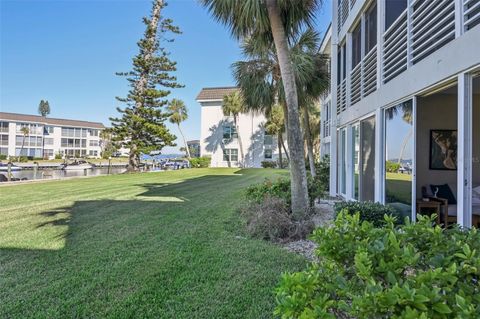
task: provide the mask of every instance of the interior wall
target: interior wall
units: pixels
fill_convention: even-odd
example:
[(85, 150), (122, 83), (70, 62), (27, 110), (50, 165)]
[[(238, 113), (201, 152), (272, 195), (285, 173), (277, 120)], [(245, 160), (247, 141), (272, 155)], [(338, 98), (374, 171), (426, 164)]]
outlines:
[(457, 95), (453, 94), (435, 94), (427, 97), (421, 97), (417, 99), (417, 132), (416, 155), (416, 193), (418, 198), (421, 197), (421, 187), (433, 184), (443, 184), (448, 183), (455, 195), (457, 190), (457, 170), (429, 170), (430, 150), (430, 130), (434, 129), (457, 130)]
[[(417, 181), (416, 185), (417, 193), (417, 197), (421, 197), (421, 187), (431, 184), (443, 184), (448, 183), (455, 195), (457, 191), (457, 171), (445, 170), (429, 170), (430, 136), (430, 129), (457, 129), (457, 94), (436, 94), (427, 97), (419, 97), (417, 100), (417, 126), (416, 163), (417, 167), (416, 174)], [(474, 186), (480, 185), (480, 94), (475, 94), (473, 100), (473, 165), (472, 169), (473, 181)]]

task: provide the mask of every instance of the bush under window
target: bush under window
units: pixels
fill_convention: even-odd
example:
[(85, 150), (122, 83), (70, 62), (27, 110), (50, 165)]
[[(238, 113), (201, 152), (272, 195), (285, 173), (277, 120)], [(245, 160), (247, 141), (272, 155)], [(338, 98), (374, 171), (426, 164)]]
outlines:
[(446, 230), (434, 225), (434, 218), (419, 216), (419, 222), (395, 227), (392, 217), (386, 217), (386, 228), (375, 228), (370, 222), (360, 222), (360, 214), (350, 215), (341, 212), (331, 228), (318, 228), (313, 235), (313, 240), (319, 245), (316, 252), (320, 260), (312, 265), (306, 271), (284, 275), (276, 294), (277, 305), (275, 313), (282, 318), (356, 318), (360, 319), (391, 318), (479, 318), (480, 310), (480, 235), (476, 229), (466, 230), (455, 228)]
[(403, 217), (399, 215), (397, 211), (391, 206), (378, 203), (370, 202), (348, 201), (343, 201), (335, 204), (334, 209), (336, 215), (342, 212), (352, 215), (359, 213), (361, 221), (367, 221), (372, 223), (378, 227), (383, 226), (385, 223), (384, 215), (392, 215), (396, 217), (396, 223), (398, 224), (403, 222)]

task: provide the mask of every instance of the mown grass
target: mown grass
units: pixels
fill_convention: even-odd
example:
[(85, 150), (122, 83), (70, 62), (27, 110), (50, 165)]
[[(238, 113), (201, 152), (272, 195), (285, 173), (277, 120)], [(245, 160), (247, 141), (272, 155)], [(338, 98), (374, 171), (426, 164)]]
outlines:
[(241, 203), (243, 190), (246, 186), (282, 172), (273, 170), (196, 169), (178, 171), (111, 176), (0, 187), (0, 318), (7, 318), (214, 318), (271, 318), (274, 305), (274, 289), (282, 272), (299, 270), (305, 266), (305, 260), (267, 242), (245, 238), (241, 223), (234, 210)]

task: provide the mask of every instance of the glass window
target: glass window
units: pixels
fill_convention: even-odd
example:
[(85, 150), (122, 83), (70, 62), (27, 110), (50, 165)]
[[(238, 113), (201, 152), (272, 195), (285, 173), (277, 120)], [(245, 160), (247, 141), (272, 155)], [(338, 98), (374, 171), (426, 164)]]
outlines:
[(81, 139), (81, 147), (84, 148), (86, 147), (86, 139)]
[(8, 140), (9, 136), (7, 135), (0, 135), (0, 145), (8, 145)]
[(357, 200), (359, 199), (359, 163), (360, 155), (359, 157), (360, 149), (360, 135), (359, 124), (352, 126), (352, 143), (353, 165), (353, 198)]
[(0, 147), (0, 155), (8, 155), (8, 148), (4, 147)]
[(233, 162), (238, 161), (238, 150), (236, 149), (224, 149), (223, 156), (223, 160), (226, 161)]
[(368, 54), (375, 46), (377, 42), (377, 8), (376, 3), (373, 3), (367, 11), (365, 17), (365, 54)]
[(362, 201), (374, 201), (375, 197), (374, 195), (375, 185), (375, 118), (374, 116), (360, 122), (360, 168), (359, 172), (360, 182), (360, 193), (359, 199)]
[(361, 23), (359, 23), (352, 33), (352, 69), (354, 68), (360, 63), (361, 59)]
[(8, 132), (9, 130), (9, 122), (0, 122), (0, 132)]
[(402, 208), (402, 203), (404, 208), (410, 209), (412, 196), (412, 178), (413, 156), (413, 108), (411, 100), (385, 110), (385, 172), (385, 203), (395, 203), (394, 207)]
[(385, 7), (385, 30), (387, 30), (400, 15), (406, 10), (407, 6), (407, 0), (386, 0)]
[(233, 124), (229, 123), (223, 125), (223, 138), (225, 139), (229, 139), (238, 137), (235, 126)]
[(45, 145), (53, 145), (54, 143), (54, 139), (52, 138), (44, 138), (44, 141)]
[(272, 159), (272, 150), (270, 149), (265, 149), (264, 152), (264, 158), (267, 159)]
[(264, 135), (264, 145), (273, 145), (273, 136), (271, 135), (266, 134), (268, 135)]
[[(16, 145), (19, 146), (23, 144), (24, 136), (21, 136), (17, 135), (16, 138)], [(27, 143), (28, 142), (26, 137), (25, 139), (25, 143)]]
[(344, 128), (338, 131), (338, 182), (339, 180), (338, 186), (338, 190), (340, 194), (346, 194), (346, 129)]
[(45, 133), (48, 134), (53, 134), (54, 130), (55, 129), (51, 126), (45, 126)]

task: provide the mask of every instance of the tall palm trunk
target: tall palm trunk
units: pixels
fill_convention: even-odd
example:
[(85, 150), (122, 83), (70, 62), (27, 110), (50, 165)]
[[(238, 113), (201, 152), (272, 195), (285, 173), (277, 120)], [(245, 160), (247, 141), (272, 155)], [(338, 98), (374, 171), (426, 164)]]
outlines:
[(19, 158), (23, 155), (22, 154), (24, 147), (26, 137), (27, 137), (25, 133), (23, 136), (23, 138), (22, 143), (20, 151), (18, 158), (21, 159)]
[(309, 162), (310, 172), (312, 177), (316, 177), (315, 168), (315, 163), (313, 149), (313, 144), (310, 125), (310, 121), (308, 109), (305, 107), (303, 111), (304, 111), (304, 117), (303, 115), (304, 123), (304, 131), (307, 148)]
[(240, 162), (240, 166), (243, 167), (244, 163), (244, 155), (242, 142), (241, 135), (239, 131), (239, 129), (237, 115), (235, 115), (234, 118), (234, 123), (237, 134), (237, 137), (240, 150), (240, 158), (241, 158)]
[(190, 161), (191, 157), (190, 151), (188, 147), (187, 142), (184, 135), (182, 130), (181, 129), (179, 122), (178, 125), (177, 123), (178, 129), (181, 135), (184, 142), (184, 143), (186, 150), (187, 156)]
[(266, 4), (279, 64), (282, 77), (288, 112), (288, 141), (289, 149), (292, 160), (290, 164), (292, 207), (292, 214), (298, 219), (303, 218), (307, 212), (309, 205), (307, 183), (303, 145), (303, 140), (300, 126), (297, 91), (292, 62), (290, 58), (286, 35), (278, 6), (277, 0), (266, 0)]
[(282, 169), (283, 167), (283, 159), (282, 152), (281, 135), (283, 133), (279, 132), (277, 134), (277, 147), (279, 151), (279, 168)]
[[(154, 44), (156, 40), (157, 34), (158, 24), (160, 19), (161, 13), (161, 9), (164, 3), (164, 0), (155, 0), (153, 8), (150, 22), (148, 26), (149, 32), (145, 33), (148, 34), (146, 39), (150, 44), (144, 57), (146, 64), (153, 56), (155, 48)], [(145, 72), (141, 72), (139, 78), (135, 84), (135, 88), (137, 95), (143, 97), (147, 88), (148, 80), (148, 74)], [(130, 148), (129, 161), (129, 170), (138, 170), (139, 165), (138, 156), (137, 152), (139, 152), (135, 144), (134, 149)], [(135, 104), (134, 113), (143, 106), (145, 100), (141, 99), (137, 99)]]

